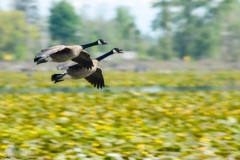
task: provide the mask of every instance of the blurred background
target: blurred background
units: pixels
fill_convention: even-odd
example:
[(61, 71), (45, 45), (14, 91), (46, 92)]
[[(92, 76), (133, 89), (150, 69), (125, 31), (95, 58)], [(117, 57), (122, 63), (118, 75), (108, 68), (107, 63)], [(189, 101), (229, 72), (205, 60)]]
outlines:
[[(1, 0), (0, 2), (1, 16), (1, 47), (0, 61), (27, 62), (28, 67), (33, 67), (31, 62), (33, 58), (41, 49), (60, 44), (70, 45), (75, 44), (84, 44), (94, 41), (99, 38), (102, 38), (109, 42), (109, 46), (99, 47), (93, 47), (88, 49), (94, 57), (100, 53), (106, 52), (114, 47), (124, 48), (129, 53), (119, 58), (115, 57), (111, 57), (105, 60), (113, 62), (118, 61), (123, 63), (127, 60), (135, 60), (134, 67), (128, 63), (123, 65), (121, 69), (130, 70), (135, 69), (143, 64), (145, 69), (161, 69), (161, 67), (172, 69), (180, 69), (181, 65), (173, 66), (184, 61), (195, 61), (198, 67), (205, 66), (204, 62), (211, 62), (213, 66), (218, 65), (227, 68), (228, 62), (236, 64), (234, 67), (239, 67), (237, 62), (239, 57), (239, 38), (240, 34), (238, 17), (239, 13), (239, 0), (226, 1), (222, 0), (207, 1), (192, 1), (178, 0), (174, 1), (162, 0), (158, 1), (148, 0), (142, 0), (137, 3), (131, 1), (99, 0), (94, 2), (81, 0), (62, 1), (14, 0), (5, 1)], [(168, 65), (159, 66), (159, 68), (151, 67), (151, 64), (160, 65), (159, 61), (169, 61)], [(22, 63), (18, 68), (24, 68), (26, 64)]]
[[(239, 124), (240, 116), (240, 60), (240, 0), (166, 0), (93, 0), (0, 0), (0, 129), (0, 159), (37, 159), (42, 160), (89, 159), (97, 160), (104, 159), (120, 160), (124, 159), (167, 160), (200, 160), (204, 159), (215, 160), (235, 160), (240, 159), (240, 129)], [(87, 49), (93, 59), (115, 47), (125, 49), (125, 55), (114, 55), (107, 58), (99, 64), (103, 71), (106, 87), (101, 90), (94, 88), (86, 80), (69, 81), (53, 84), (50, 78), (53, 73), (59, 73), (56, 69), (57, 63), (49, 63), (38, 65), (33, 64), (33, 58), (42, 49), (61, 44), (67, 45), (84, 44), (95, 41), (100, 38), (104, 39), (109, 45), (91, 47)]]

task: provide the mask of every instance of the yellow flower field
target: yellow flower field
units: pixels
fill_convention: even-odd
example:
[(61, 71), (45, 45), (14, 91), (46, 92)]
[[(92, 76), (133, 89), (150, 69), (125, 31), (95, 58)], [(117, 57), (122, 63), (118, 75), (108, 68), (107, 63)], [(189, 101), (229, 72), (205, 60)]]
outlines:
[(99, 93), (48, 93), (44, 94), (30, 93), (26, 94), (6, 93), (0, 95), (0, 126), (1, 130), (0, 135), (0, 159), (7, 159), (6, 151), (12, 144), (15, 148), (14, 156), (19, 159), (24, 159), (65, 160), (69, 159), (73, 160), (90, 158), (94, 160), (109, 159), (115, 159), (114, 156), (121, 156), (125, 159), (132, 158), (139, 159), (159, 157), (159, 159), (170, 160), (184, 159), (189, 160), (200, 160), (204, 159), (213, 160), (224, 160), (228, 158), (240, 159), (240, 91), (201, 91), (189, 92), (167, 92), (157, 93), (129, 92), (111, 93), (107, 92)]

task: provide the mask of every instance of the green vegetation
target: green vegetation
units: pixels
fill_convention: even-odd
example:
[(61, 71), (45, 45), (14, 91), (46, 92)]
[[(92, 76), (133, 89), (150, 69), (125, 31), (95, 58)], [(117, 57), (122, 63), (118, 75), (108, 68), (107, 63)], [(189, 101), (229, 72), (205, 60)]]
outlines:
[(57, 159), (75, 159), (81, 156), (86, 156), (95, 159), (104, 159), (108, 153), (116, 153), (120, 154), (124, 157), (131, 157), (139, 159), (146, 157), (153, 158), (153, 157), (166, 158), (173, 160), (180, 159), (193, 159), (197, 160), (208, 159), (210, 160), (216, 158), (220, 160), (226, 159), (231, 157), (240, 158), (239, 151), (240, 146), (239, 139), (240, 128), (238, 123), (240, 119), (239, 115), (240, 95), (240, 91), (219, 91), (203, 92), (200, 91), (196, 92), (188, 92), (142, 93), (134, 92), (113, 94), (113, 93), (77, 93), (20, 94), (1, 94), (0, 97), (0, 124), (1, 132), (0, 141), (5, 143), (0, 143), (0, 156), (5, 157), (4, 151), (8, 146), (8, 144), (14, 144), (17, 150), (22, 149), (26, 149), (32, 151), (33, 155), (16, 155), (28, 159), (32, 158)]
[[(239, 137), (240, 129), (239, 125), (240, 117), (240, 91), (181, 91), (152, 93), (140, 92), (116, 92), (66, 93), (62, 92), (52, 93), (4, 93), (0, 94), (0, 126), (1, 130), (0, 137), (0, 155), (1, 159), (7, 156), (4, 151), (14, 144), (16, 151), (13, 156), (20, 159), (46, 159), (50, 160), (61, 159), (82, 159), (79, 157), (88, 157), (94, 159), (111, 159), (108, 154), (113, 153), (119, 154), (126, 159), (130, 157), (138, 159), (157, 157), (161, 159), (175, 160), (179, 159), (210, 160), (214, 159), (223, 160), (230, 158), (239, 159), (240, 141)], [(158, 73), (151, 72), (139, 73), (127, 72), (105, 71), (104, 75), (108, 86), (160, 86), (219, 86), (240, 85), (239, 71), (202, 71)], [(25, 72), (0, 72), (0, 88), (25, 88), (74, 87), (91, 87), (88, 83), (83, 80), (63, 82), (53, 85), (49, 78), (52, 73), (35, 72), (30, 80)]]
[[(5, 59), (9, 61), (10, 57), (4, 58), (4, 55), (11, 55), (16, 60), (25, 60), (27, 48), (30, 50), (28, 58), (33, 57), (41, 48), (59, 44), (65, 44), (69, 45), (76, 44), (82, 44), (94, 41), (99, 38), (106, 40), (110, 45), (102, 47), (93, 47), (88, 50), (94, 53), (105, 52), (115, 47), (123, 48), (127, 50), (138, 52), (138, 58), (145, 59), (163, 59), (167, 60), (174, 59), (182, 59), (187, 56), (195, 60), (206, 58), (239, 61), (240, 26), (239, 19), (240, 9), (240, 4), (238, 0), (220, 0), (222, 1), (215, 0), (211, 1), (207, 0), (191, 0), (187, 1), (183, 0), (157, 0), (152, 7), (159, 12), (151, 25), (156, 34), (155, 38), (145, 35), (141, 32), (136, 24), (136, 19), (130, 9), (125, 6), (120, 6), (116, 8), (115, 13), (116, 16), (111, 19), (105, 19), (104, 12), (99, 13), (94, 19), (88, 16), (87, 8), (79, 8), (75, 10), (70, 1), (63, 0), (52, 4), (49, 17), (42, 17), (38, 12), (37, 0), (28, 0), (28, 3), (22, 0), (14, 0), (15, 9), (22, 12), (12, 11), (0, 11), (0, 30), (2, 34), (0, 41), (0, 49), (1, 51), (0, 60)], [(27, 21), (31, 28), (31, 36), (27, 38), (26, 27)], [(40, 29), (42, 37), (35, 37)], [(29, 42), (27, 47), (27, 39)]]
[(51, 8), (51, 14), (50, 18), (49, 23), (50, 24), (49, 29), (52, 39), (53, 40), (57, 41), (58, 43), (68, 45), (66, 44), (76, 43), (76, 34), (79, 27), (80, 21), (80, 19), (76, 14), (73, 7), (68, 3), (65, 1), (61, 1), (54, 4), (53, 8)]
[[(88, 42), (94, 41), (99, 38), (106, 40), (110, 44), (103, 47), (92, 47), (87, 50), (94, 52), (93, 53), (98, 51), (105, 52), (112, 49), (113, 47), (117, 47), (122, 48), (128, 51), (137, 51), (142, 55), (146, 55), (150, 47), (149, 46), (149, 42), (143, 38), (135, 23), (135, 17), (133, 17), (128, 7), (121, 6), (116, 8), (116, 15), (113, 19), (107, 20), (106, 20), (100, 16), (96, 19), (91, 20), (89, 19), (85, 16), (81, 16), (82, 20), (82, 22), (81, 26), (79, 30), (80, 34), (79, 42), (77, 43), (82, 44)], [(101, 12), (100, 15), (102, 14)]]
[(223, 52), (224, 56), (228, 55), (229, 57), (226, 59), (232, 59), (238, 57), (233, 53), (236, 48), (231, 51), (232, 46), (231, 42), (236, 41), (240, 42), (238, 36), (234, 36), (234, 34), (238, 34), (239, 31), (234, 27), (240, 26), (240, 22), (236, 22), (236, 16), (239, 15), (239, 10), (240, 4), (238, 0), (232, 0), (231, 2), (227, 0), (218, 1), (200, 0), (188, 0), (190, 1), (182, 0), (158, 0), (154, 5), (155, 8), (159, 9), (159, 13), (153, 23), (153, 28), (162, 32), (159, 41), (160, 48), (164, 48), (164, 50), (159, 50), (161, 54), (162, 58), (166, 58), (175, 57), (183, 58), (185, 56), (190, 56), (194, 59), (209, 58), (218, 58), (222, 57), (221, 52), (222, 49), (221, 44), (223, 45), (225, 50)]
[[(168, 72), (164, 73), (150, 72), (137, 73), (133, 72), (107, 71), (103, 71), (105, 82), (107, 87), (134, 87), (149, 86), (172, 87), (182, 87), (187, 86), (191, 87), (202, 86), (240, 86), (240, 71), (204, 71), (172, 72)], [(71, 87), (92, 87), (87, 81), (83, 79), (79, 80), (74, 80), (64, 81), (60, 83), (53, 84), (50, 79), (52, 74), (58, 72), (33, 72), (31, 77), (28, 76), (29, 74), (25, 72), (6, 72), (2, 71), (0, 74), (1, 77), (0, 82), (0, 88), (11, 88), (15, 89), (24, 88), (48, 88)], [(135, 80), (137, 76), (137, 81)], [(124, 80), (121, 78), (124, 77)]]
[(3, 58), (7, 56), (11, 56), (12, 57), (8, 59), (21, 60), (22, 60), (26, 59), (27, 45), (27, 37), (26, 32), (29, 32), (29, 36), (32, 40), (32, 42), (36, 41), (39, 37), (38, 28), (37, 26), (32, 25), (27, 28), (26, 23), (26, 16), (24, 12), (18, 11), (7, 11), (9, 12), (0, 11), (0, 34), (1, 32), (0, 47), (1, 52), (0, 55), (0, 59), (5, 59)]

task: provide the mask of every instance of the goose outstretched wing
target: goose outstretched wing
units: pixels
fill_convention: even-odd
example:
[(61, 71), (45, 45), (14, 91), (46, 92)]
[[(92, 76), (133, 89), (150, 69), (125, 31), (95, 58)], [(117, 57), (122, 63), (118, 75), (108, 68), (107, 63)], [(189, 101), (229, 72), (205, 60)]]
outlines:
[(73, 62), (59, 64), (57, 67), (57, 70), (66, 70), (70, 67), (74, 66), (74, 65), (78, 64), (78, 63), (71, 61)]
[(72, 61), (76, 62), (82, 66), (84, 68), (88, 69), (92, 69), (93, 65), (94, 66), (91, 58), (90, 57), (90, 56), (87, 51), (83, 50), (82, 50), (79, 55), (75, 58), (72, 59)]
[(40, 50), (42, 51), (38, 53), (34, 58), (34, 62), (38, 61), (38, 59), (42, 57), (46, 57), (51, 55), (52, 58), (55, 58), (57, 56), (59, 57), (67, 55), (65, 54), (70, 54), (72, 50), (69, 48), (67, 47), (69, 46), (61, 45), (56, 45), (58, 46), (54, 46), (46, 49)]
[(102, 70), (99, 68), (97, 68), (96, 72), (95, 72), (87, 77), (84, 78), (95, 87), (97, 87), (99, 90), (99, 88), (103, 88), (105, 86), (104, 82), (104, 78), (102, 74)]

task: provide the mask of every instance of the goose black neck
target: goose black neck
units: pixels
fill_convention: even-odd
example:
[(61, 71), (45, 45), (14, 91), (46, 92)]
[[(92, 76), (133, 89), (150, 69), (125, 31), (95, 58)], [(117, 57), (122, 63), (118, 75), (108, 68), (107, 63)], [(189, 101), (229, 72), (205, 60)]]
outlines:
[(81, 45), (83, 49), (88, 48), (99, 44), (98, 43), (97, 41), (95, 42), (90, 43), (82, 45)]
[(95, 59), (99, 61), (100, 61), (109, 56), (115, 53), (112, 52), (114, 51), (110, 51), (110, 52), (103, 54), (105, 55), (100, 56), (97, 58)]

